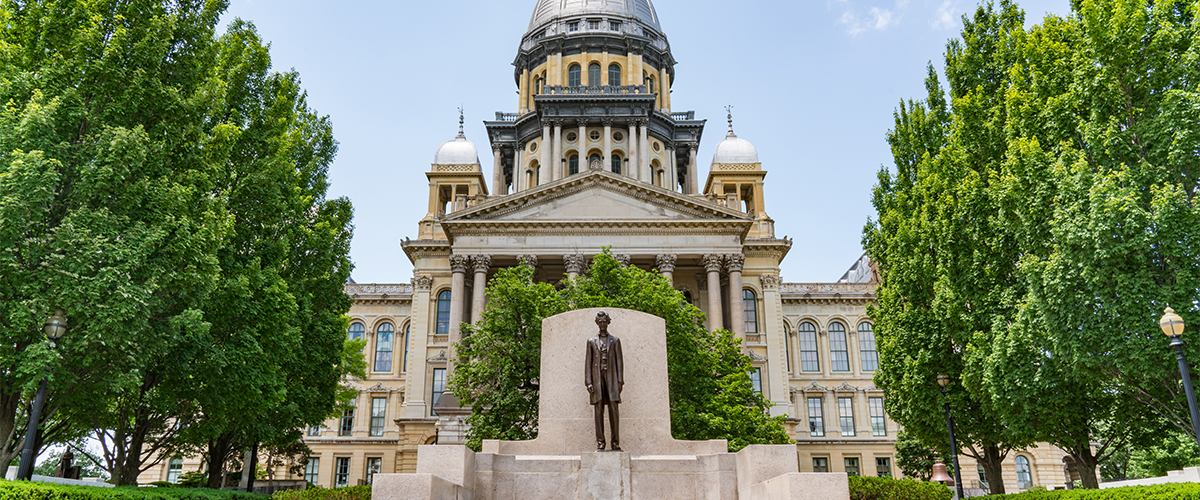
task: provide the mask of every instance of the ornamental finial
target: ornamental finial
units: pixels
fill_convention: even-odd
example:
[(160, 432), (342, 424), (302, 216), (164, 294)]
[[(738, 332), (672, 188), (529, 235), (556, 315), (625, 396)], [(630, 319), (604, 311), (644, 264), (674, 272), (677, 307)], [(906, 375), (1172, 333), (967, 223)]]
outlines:
[(457, 108), (459, 112), (460, 116), (459, 121), (459, 129), (458, 136), (465, 138), (464, 131), (464, 108), (461, 106)]
[(733, 124), (732, 113), (733, 105), (729, 105), (725, 107), (727, 112), (728, 126), (728, 136), (734, 137), (735, 135), (733, 128)]

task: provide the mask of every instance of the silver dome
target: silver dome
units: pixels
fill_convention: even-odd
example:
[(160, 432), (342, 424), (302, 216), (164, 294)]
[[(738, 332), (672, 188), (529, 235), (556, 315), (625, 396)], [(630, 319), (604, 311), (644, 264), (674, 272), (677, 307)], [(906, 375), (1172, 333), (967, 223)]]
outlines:
[(716, 147), (712, 164), (740, 164), (759, 163), (759, 157), (756, 148), (748, 141), (738, 138), (731, 130), (725, 139), (720, 142)]
[(466, 139), (464, 135), (460, 133), (454, 140), (446, 142), (440, 147), (435, 155), (434, 164), (441, 165), (470, 165), (479, 164), (478, 153), (474, 144)]
[(651, 0), (538, 0), (529, 27), (530, 33), (555, 19), (574, 16), (589, 15), (614, 15), (637, 20), (660, 32), (662, 31), (656, 12)]

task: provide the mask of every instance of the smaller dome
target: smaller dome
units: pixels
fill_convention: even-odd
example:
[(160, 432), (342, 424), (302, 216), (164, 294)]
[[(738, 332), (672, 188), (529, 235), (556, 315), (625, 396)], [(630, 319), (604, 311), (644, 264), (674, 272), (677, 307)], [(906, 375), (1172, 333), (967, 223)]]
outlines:
[(435, 156), (434, 164), (443, 165), (460, 165), (479, 164), (478, 152), (474, 144), (466, 139), (464, 134), (460, 133), (454, 140), (444, 143), (438, 150)]
[(738, 138), (731, 130), (725, 139), (720, 142), (716, 147), (713, 160), (714, 164), (738, 164), (759, 163), (759, 157), (756, 148), (748, 141)]

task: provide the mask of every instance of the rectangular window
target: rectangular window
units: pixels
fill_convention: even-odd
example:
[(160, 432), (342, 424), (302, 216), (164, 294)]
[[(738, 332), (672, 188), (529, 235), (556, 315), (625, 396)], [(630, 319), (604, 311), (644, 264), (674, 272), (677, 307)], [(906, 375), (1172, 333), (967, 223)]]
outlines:
[(852, 437), (856, 436), (853, 411), (853, 398), (838, 398), (838, 407), (841, 431), (842, 437)]
[(334, 477), (335, 488), (341, 488), (349, 486), (350, 457), (340, 457), (336, 459), (335, 478)]
[(621, 31), (621, 27), (622, 27), (621, 23), (616, 21), (609, 21), (610, 30), (616, 32), (617, 32)]
[(816, 398), (808, 398), (808, 415), (810, 430), (810, 436), (815, 437), (823, 437), (825, 434), (823, 419), (823, 406), (822, 399), (818, 397)]
[(845, 471), (848, 476), (860, 476), (859, 459), (856, 457), (846, 457), (844, 459)]
[(750, 334), (758, 333), (757, 304), (756, 294), (750, 290), (744, 290), (743, 297), (744, 323), (745, 333)]
[(351, 436), (353, 431), (355, 408), (355, 401), (350, 401), (351, 408), (345, 410), (341, 419), (339, 429), (339, 436)]
[(371, 419), (369, 435), (375, 437), (383, 436), (384, 426), (385, 426), (386, 406), (387, 398), (372, 398)]
[(873, 397), (868, 399), (869, 405), (869, 412), (873, 436), (879, 437), (882, 436), (887, 436), (886, 423), (883, 401), (883, 398)]
[(977, 470), (977, 474), (979, 478), (979, 481), (982, 486), (982, 489), (990, 490), (990, 486), (988, 485), (988, 481), (986, 475), (986, 470), (981, 461), (976, 461)]
[(411, 330), (411, 325), (406, 327), (404, 337), (404, 350), (403, 357), (402, 372), (407, 372), (409, 341)]
[(825, 473), (829, 472), (828, 463), (828, 457), (814, 457), (813, 460), (813, 472), (820, 473)]
[(573, 23), (568, 23), (568, 31), (571, 32), (577, 32), (579, 29), (579, 23), (577, 22), (571, 22)]
[(803, 372), (817, 372), (821, 371), (819, 360), (817, 334), (815, 326), (811, 323), (802, 323), (798, 330), (801, 368)]
[(434, 369), (433, 372), (432, 395), (432, 408), (437, 408), (439, 404), (441, 395), (443, 394), (445, 387), (445, 369)]
[(878, 356), (875, 337), (871, 324), (863, 322), (859, 327), (859, 343), (861, 364), (863, 372), (870, 372), (875, 371), (878, 367)]
[(173, 458), (169, 460), (167, 477), (166, 480), (168, 483), (177, 484), (182, 473), (183, 462), (181, 458)]
[(877, 457), (876, 460), (877, 477), (892, 477), (890, 457)]
[(320, 466), (320, 462), (319, 458), (309, 458), (305, 466), (305, 470), (304, 477), (305, 481), (313, 485), (317, 485), (318, 483)]
[(761, 395), (762, 393), (761, 368), (753, 368), (749, 373), (752, 385), (753, 390), (757, 393)]
[(839, 323), (832, 323), (829, 328), (829, 337), (831, 356), (831, 363), (832, 371), (837, 372), (850, 372), (847, 337), (845, 327)]
[(588, 29), (591, 30), (599, 30), (600, 28), (600, 21), (596, 20), (589, 20), (588, 23)]
[(313, 437), (321, 437), (322, 427), (321, 425), (314, 425), (309, 427), (308, 432), (308, 436)]
[(382, 468), (382, 458), (367, 458), (366, 479), (366, 485), (373, 485), (373, 476), (376, 474), (381, 472)]

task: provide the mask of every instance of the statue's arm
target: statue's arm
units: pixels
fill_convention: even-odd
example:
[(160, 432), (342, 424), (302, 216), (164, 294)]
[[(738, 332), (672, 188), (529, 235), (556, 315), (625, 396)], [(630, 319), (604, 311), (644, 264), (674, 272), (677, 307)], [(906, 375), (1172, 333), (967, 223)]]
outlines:
[(614, 356), (617, 379), (618, 386), (623, 386), (624, 383), (623, 378), (623, 353), (620, 339), (617, 338), (615, 343)]
[(590, 394), (593, 390), (592, 372), (591, 368), (593, 363), (593, 358), (594, 356), (592, 343), (589, 340), (586, 344), (586, 353), (584, 366), (585, 378), (585, 386)]

